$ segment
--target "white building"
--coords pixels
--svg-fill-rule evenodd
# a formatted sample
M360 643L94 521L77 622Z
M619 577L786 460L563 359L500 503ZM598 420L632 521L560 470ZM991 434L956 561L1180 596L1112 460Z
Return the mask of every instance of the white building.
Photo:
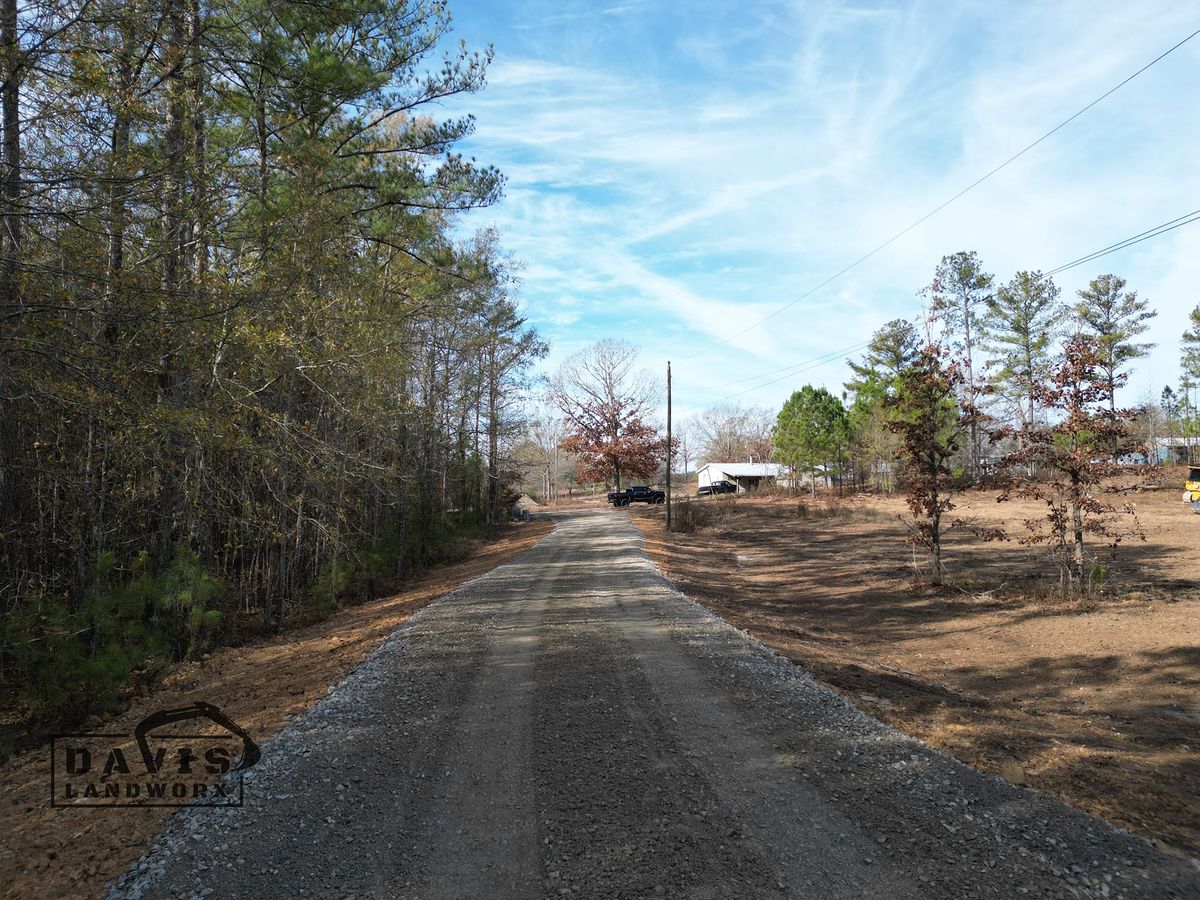
M720 481L728 481L737 485L740 492L754 489L764 480L775 481L786 477L787 471L785 466L775 463L706 463L698 471L698 488Z

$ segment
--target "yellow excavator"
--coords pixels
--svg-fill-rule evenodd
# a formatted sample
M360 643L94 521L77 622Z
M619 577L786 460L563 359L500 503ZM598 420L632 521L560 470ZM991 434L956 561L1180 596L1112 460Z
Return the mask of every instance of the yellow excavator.
M1192 465L1189 469L1182 500L1186 503L1191 503L1194 512L1200 513L1200 466Z

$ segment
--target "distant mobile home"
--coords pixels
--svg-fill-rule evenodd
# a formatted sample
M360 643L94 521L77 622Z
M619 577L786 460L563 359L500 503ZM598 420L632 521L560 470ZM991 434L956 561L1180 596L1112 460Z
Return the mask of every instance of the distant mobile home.
M703 465L697 472L698 488L721 481L728 481L737 485L740 492L756 489L763 481L772 482L786 478L787 470L785 466L775 463L722 463L714 462Z

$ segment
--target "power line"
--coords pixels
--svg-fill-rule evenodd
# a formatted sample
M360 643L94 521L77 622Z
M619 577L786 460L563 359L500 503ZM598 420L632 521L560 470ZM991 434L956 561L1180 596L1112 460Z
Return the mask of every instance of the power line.
M828 357L836 357L863 349L869 345L869 340L848 347L775 369L759 373L755 375L714 385L707 385L699 386L695 389L710 391L745 383L824 360Z
M827 364L836 360L843 351L834 354L830 354L826 357L818 358L805 365L799 369L782 376L722 398L715 402L720 403L737 398L753 391L766 387Z
M1047 278L1059 273L1079 266L1195 222L1200 222L1200 209L1196 209L1142 232L1044 272L1040 277ZM722 398L718 403L728 401L829 363L846 353L854 352L869 345L868 341L862 344L836 351L780 369L766 372L726 384L731 385L742 383L787 370L796 369L782 376Z
M884 242L812 288L751 325L684 358L690 359L723 345L751 331L790 308L806 299L874 256L1018 159L1182 46L1200 34L1200 28L1190 34L1063 121L926 214Z
M1141 233L1077 259L1059 266L1046 272L1043 277L1049 277L1059 273L1102 257L1183 226L1200 220L1200 208Z

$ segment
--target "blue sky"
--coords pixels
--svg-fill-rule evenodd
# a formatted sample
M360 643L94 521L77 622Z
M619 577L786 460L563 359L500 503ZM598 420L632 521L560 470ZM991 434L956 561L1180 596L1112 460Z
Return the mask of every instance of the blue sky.
M461 149L507 174L506 196L497 206L468 216L468 227L495 225L524 268L522 294L527 314L553 344L546 368L600 337L625 337L641 346L646 366L659 371L673 359L678 409L685 415L738 393L737 401L777 408L791 391L809 382L840 390L847 373L842 358L763 387L744 378L858 345L886 320L919 314L919 291L944 253L973 248L1001 281L1018 269L1048 269L1200 207L1200 36L969 194L859 267L761 326L714 349L704 349L794 300L952 195L1200 26L1200 6L1175 2L946 3L699 2L618 0L608 2L451 0L456 38L497 51L486 90L446 108L475 114L478 131ZM1123 400L1133 403L1177 380L1178 342L1188 311L1200 302L1199 222L1056 278L1066 299L1101 271L1121 274L1160 311L1149 337L1160 346L1135 372Z

